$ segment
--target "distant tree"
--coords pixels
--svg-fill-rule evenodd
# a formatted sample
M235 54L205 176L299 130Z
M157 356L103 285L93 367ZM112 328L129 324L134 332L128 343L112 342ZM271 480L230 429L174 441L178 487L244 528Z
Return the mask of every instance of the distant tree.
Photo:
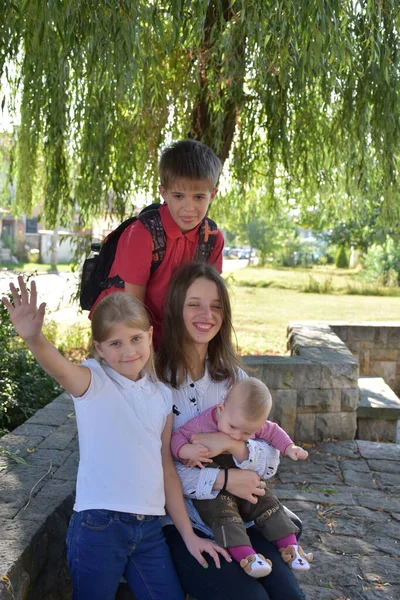
M259 262L259 266L264 266L269 255L273 253L278 243L276 227L274 227L272 222L267 220L261 220L251 220L247 226L247 235L250 246L258 250Z
M156 191L158 150L171 139L191 136L212 146L226 164L231 184L241 187L241 202L254 184L269 189L262 202L272 205L283 198L294 198L308 206L333 204L337 211L352 209L354 198L381 197L384 217L391 220L398 210L397 189L400 125L398 0L373 2L299 0L212 0L193 2L162 0L155 2L143 0L44 2L40 0L3 0L0 24L0 75L6 77L13 98L20 91L21 113L16 160L18 205L29 212L33 202L32 190L36 181L42 189L48 226L54 226L59 216L61 225L78 205L82 221L111 207L118 214L124 213L134 190ZM43 183L36 175L41 159L45 169ZM333 195L340 186L345 192L338 198Z
M349 266L349 262L345 248L341 245L338 249L336 259L335 261L336 267L341 268L348 268Z

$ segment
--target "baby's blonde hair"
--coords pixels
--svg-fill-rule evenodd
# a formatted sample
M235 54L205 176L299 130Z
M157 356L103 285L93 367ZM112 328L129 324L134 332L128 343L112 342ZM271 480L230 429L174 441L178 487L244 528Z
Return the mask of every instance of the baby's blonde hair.
M114 325L118 323L147 332L150 327L150 322L148 314L144 305L137 299L124 292L115 292L105 297L96 307L93 312L91 320L91 346L90 355L100 362L100 358L94 345L93 341L101 343L109 338L111 329ZM155 372L153 346L151 345L149 358L143 370L155 381L157 380Z
M225 404L228 404L234 397L239 399L239 404L240 408L243 412L243 416L249 421L257 421L263 417L267 419L272 407L272 400L270 392L268 388L263 382L256 378L252 377L248 377L234 384L231 389L225 400Z

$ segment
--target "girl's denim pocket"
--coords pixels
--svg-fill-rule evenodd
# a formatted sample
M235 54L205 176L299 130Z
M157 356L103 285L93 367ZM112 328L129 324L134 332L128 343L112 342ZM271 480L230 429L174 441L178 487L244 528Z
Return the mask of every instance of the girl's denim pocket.
M93 531L102 531L108 528L113 524L114 520L111 511L100 510L96 509L90 509L92 510L82 511L81 516L81 520L82 526Z

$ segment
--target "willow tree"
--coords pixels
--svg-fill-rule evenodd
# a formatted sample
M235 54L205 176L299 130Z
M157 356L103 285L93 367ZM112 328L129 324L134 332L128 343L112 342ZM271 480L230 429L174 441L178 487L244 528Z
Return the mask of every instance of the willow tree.
M73 207L79 206L82 221L109 208L123 214L135 190L154 192L157 181L156 166L160 148L170 140L191 136L211 145L225 163L229 190L223 204L245 203L247 191L255 184L263 191L261 204L281 197L301 199L305 204L328 203L336 210L352 208L352 198L380 202L390 216L396 208L399 144L399 12L397 0L192 0L65 0L5 0L0 25L0 71L19 104L21 116L14 161L17 177L17 205L29 211L36 185L43 193L48 225L65 220Z

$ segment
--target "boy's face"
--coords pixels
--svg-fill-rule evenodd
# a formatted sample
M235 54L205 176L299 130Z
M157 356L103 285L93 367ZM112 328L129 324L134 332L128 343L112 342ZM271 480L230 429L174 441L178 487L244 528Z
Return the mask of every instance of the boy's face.
M209 182L202 180L194 180L183 178L176 178L167 189L162 186L159 187L160 194L168 206L171 215L173 219L177 224L182 232L185 233L195 228L202 220L205 216L210 204L217 194L217 188L211 189Z
M262 417L261 419L251 420L246 419L242 408L234 399L230 398L227 404L219 404L217 407L217 412L216 416L218 428L219 431L228 435L232 438L239 441L246 441L253 436L256 432L260 430L264 424L267 417Z

